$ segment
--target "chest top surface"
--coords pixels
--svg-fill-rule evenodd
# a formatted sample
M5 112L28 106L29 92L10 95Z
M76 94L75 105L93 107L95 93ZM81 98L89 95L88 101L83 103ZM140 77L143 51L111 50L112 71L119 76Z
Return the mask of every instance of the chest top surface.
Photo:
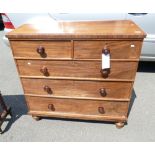
M63 21L57 22L53 22L53 24L39 24L35 25L27 24L21 26L14 30L10 32L6 35L9 39L81 39L79 38L87 39L91 38L92 39L102 39L106 38L113 39L135 39L142 39L146 36L145 32L141 29L133 22L129 20L115 20L111 21L73 21L61 22Z

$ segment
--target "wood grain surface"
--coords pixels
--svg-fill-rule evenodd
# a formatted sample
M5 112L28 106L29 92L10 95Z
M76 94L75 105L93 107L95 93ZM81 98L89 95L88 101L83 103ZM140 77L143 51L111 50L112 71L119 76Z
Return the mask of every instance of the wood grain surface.
M83 100L67 99L55 99L39 97L26 96L26 100L28 104L30 109L28 110L33 111L39 111L50 112L51 114L51 115L56 112L63 113L81 114L88 115L98 115L102 116L106 115L119 116L126 116L127 106L127 102L119 102L103 101L99 101ZM103 107L105 112L102 115L98 110L99 107ZM51 110L49 105L51 105L51 103L54 107L55 108Z
M45 39L43 40L50 39L61 39L59 40L66 39L92 39L107 38L105 39L112 38L114 39L121 38L143 39L146 35L136 24L129 20L114 20L112 21L73 21L61 22L63 21L52 23L54 24L43 24L33 25L25 24L11 32L6 35L9 39Z
M130 82L108 82L104 81L104 82L91 81L87 81L83 82L84 81L68 80L58 80L38 79L28 79L22 78L22 82L24 90L26 94L48 95L53 97L56 96L76 97L83 97L87 98L92 97L99 98L104 100L108 98L118 99L118 98L123 100L124 99L129 99L130 92L132 85L132 83ZM105 89L106 93L104 97L101 94L101 89ZM44 89L45 86L50 87L48 88L52 90L48 92L45 90Z
M49 75L48 77L58 76L63 77L72 77L77 78L75 77L90 78L102 78L101 72L101 61L48 61L30 60L16 60L19 71L19 74L22 76L39 76L46 77L42 72L41 74L40 69L45 66L46 67L47 67ZM130 80L135 78L135 72L137 68L137 62L123 62L111 61L111 67L109 77L106 79L128 79Z
M15 57L25 57L29 59L30 58L71 58L71 51L72 47L71 45L71 41L11 41L12 49ZM43 56L38 53L37 50L38 47L42 47L44 48L44 52Z
M139 58L142 44L142 41L75 41L74 44L74 58L81 59L101 59L102 53L102 51L105 45L110 49L110 53L111 59L137 59Z

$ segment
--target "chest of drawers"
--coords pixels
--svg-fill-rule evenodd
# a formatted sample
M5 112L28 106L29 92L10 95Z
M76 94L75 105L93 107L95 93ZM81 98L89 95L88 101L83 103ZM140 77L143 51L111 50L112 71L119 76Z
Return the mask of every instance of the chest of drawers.
M106 21L60 22L54 23L51 25L24 25L7 34L9 39L16 64L24 91L30 115L37 119L44 116L48 117L69 118L73 119L94 120L115 122L117 127L121 128L127 120L129 107L132 91L134 81L142 46L143 40L146 35L140 28L131 21L125 20L120 21ZM108 68L103 68L104 60L111 64ZM110 59L106 60L101 56L106 56L108 55Z

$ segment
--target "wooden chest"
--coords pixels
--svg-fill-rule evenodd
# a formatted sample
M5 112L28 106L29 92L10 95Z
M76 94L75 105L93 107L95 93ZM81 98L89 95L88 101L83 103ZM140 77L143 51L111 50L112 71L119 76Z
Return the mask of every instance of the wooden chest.
M121 128L127 120L130 101L135 77L142 46L143 40L146 35L140 28L131 21L125 20L120 21L104 21L56 22L51 25L24 25L7 34L10 42L16 64L23 87L29 112L34 118L38 119L43 116L63 118L68 118L88 120L110 121L115 122L117 127Z

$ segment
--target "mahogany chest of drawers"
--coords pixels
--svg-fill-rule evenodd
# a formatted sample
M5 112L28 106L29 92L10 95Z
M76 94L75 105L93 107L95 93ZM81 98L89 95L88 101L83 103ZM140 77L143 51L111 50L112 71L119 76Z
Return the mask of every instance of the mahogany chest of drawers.
M143 40L146 35L138 26L131 21L125 20L119 21L98 21L64 22L59 22L47 25L24 25L7 34L10 42L13 54L25 94L26 99L29 112L34 118L38 119L43 116L50 117L67 118L76 119L91 120L108 121L115 122L117 127L121 128L127 120L130 101L135 77L142 46Z

